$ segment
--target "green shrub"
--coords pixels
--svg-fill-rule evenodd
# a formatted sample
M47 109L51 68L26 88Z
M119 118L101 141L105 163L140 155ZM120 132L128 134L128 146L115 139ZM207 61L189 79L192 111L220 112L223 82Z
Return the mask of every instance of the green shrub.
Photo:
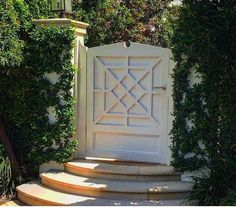
M2 159L0 162L0 196L4 196L12 198L15 196L15 187L23 182L21 177L15 177L13 173L12 172L11 168L11 164L8 158L2 158Z
M191 199L198 199L200 205L219 205L222 199L226 196L229 189L235 187L236 179L236 103L236 32L235 28L236 16L236 1L220 1L184 0L180 9L179 18L173 22L172 52L176 63L173 75L174 81L173 85L174 113L174 119L172 133L172 165L181 170L196 170L200 168L206 168L210 170L209 175L201 179L197 179L195 189ZM190 73L195 70L195 76L199 76L201 81L192 85L189 80Z
M227 192L226 196L221 200L220 205L223 206L236 206L236 188L234 187L233 189L229 189Z
M200 177L195 177L193 178L195 183L194 188L188 200L193 201L198 200L199 205L206 205L210 206L219 205L223 203L228 203L228 205L233 205L234 196L235 196L231 189L234 185L235 181L233 170L233 168L228 169L224 169L226 168L223 164L221 167L215 168L214 169L202 174L204 176Z

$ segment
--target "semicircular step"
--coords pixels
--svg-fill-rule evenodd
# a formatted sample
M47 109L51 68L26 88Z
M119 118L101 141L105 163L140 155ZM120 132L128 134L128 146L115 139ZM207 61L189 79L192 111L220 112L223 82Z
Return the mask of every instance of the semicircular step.
M138 181L177 181L181 179L181 173L174 171L173 167L163 165L151 164L121 164L101 162L97 161L85 160L75 160L64 164L66 171L73 174L86 177L90 177L104 179L115 180Z
M49 171L40 175L43 184L49 187L66 193L75 194L93 197L107 198L118 199L138 199L142 200L159 199L183 199L191 192L192 188L192 183L179 181L152 182L138 181L137 182L131 181L119 181L111 180L97 179L79 176L70 174L65 172L57 171Z
M162 205L166 206L172 206L185 205L184 199L174 200L154 200L146 201L130 200L116 199L118 200L96 198L76 195L65 193L55 190L49 188L41 184L37 181L33 181L25 184L23 184L17 187L18 198L23 202L28 205L37 206L58 206L56 205L63 206L112 206L116 205L123 206L158 206Z

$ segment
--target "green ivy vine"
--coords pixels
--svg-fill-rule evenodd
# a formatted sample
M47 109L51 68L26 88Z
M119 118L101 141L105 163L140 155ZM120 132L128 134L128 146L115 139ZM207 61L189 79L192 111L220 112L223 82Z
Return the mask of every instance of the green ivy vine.
M72 122L75 114L74 109L74 101L71 90L72 89L73 77L75 69L71 63L73 44L75 38L73 30L70 28L64 27L58 28L53 26L49 27L37 26L30 34L30 40L29 45L26 50L26 56L25 61L27 72L32 78L29 84L34 88L32 97L24 98L30 103L31 109L31 115L34 119L31 118L31 122L32 128L31 137L34 144L29 156L40 164L47 161L52 160L59 162L65 162L76 149L76 141L72 139L74 131L74 128ZM44 74L50 75L52 73L59 79L53 82ZM50 121L49 116L50 112L55 117L55 121ZM52 111L48 112L51 107Z
M8 128L9 135L18 159L23 168L29 172L36 173L39 165L52 160L61 163L66 162L71 156L76 149L77 143L73 138L75 131L73 124L75 114L74 109L75 101L71 91L73 87L73 78L75 69L71 62L73 45L75 38L73 29L69 27L59 27L51 26L49 27L37 26L30 29L23 52L24 58L19 67L11 68L10 73L5 75L6 79L2 84L5 91L5 95L2 100L5 107L1 113Z
M204 205L218 205L222 199L226 197L229 190L235 190L236 184L236 176L235 172L236 168L236 31L235 27L236 17L236 2L231 0L227 1L215 1L183 0L180 8L179 17L172 22L173 32L171 41L173 57L176 64L173 74L173 79L174 119L172 131L172 164L176 169L190 171L198 170L204 168L209 172L202 178L195 178L195 186L190 199L198 200L199 204ZM191 81L194 75L196 82Z

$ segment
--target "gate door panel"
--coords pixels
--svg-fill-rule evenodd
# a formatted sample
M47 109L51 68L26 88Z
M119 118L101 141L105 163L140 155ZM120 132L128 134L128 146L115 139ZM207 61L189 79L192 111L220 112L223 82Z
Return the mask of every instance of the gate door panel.
M162 48L146 45L131 42L130 47L125 47L124 43L120 43L97 47L88 49L87 64L87 126L86 153L86 157L91 157L108 158L120 160L138 161L166 163L167 151L167 133L168 101L166 87L168 79L169 59L169 50Z

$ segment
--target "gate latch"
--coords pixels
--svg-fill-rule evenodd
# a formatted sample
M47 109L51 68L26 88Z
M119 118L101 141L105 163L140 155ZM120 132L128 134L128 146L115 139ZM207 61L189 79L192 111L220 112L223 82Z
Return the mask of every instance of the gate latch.
M154 89L159 89L166 90L167 89L167 85L165 84L162 86L155 86Z

